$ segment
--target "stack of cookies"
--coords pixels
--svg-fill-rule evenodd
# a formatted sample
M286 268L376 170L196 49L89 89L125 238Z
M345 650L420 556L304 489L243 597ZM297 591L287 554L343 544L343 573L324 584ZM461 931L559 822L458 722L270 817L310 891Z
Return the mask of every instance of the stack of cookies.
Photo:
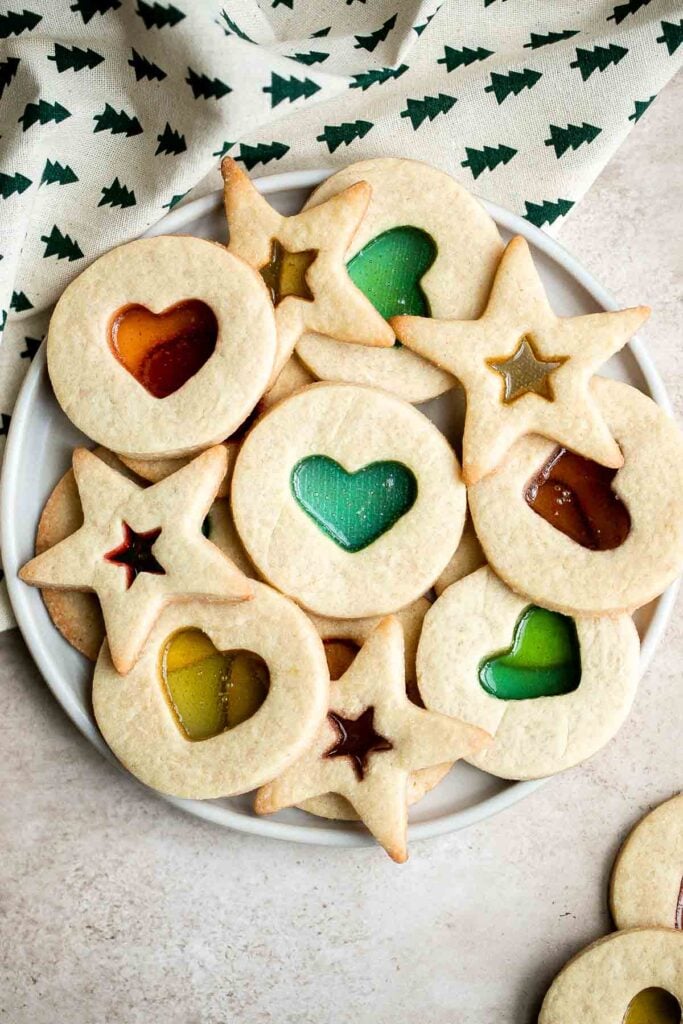
M66 289L53 313L47 343L49 377L63 412L100 447L75 449L72 470L57 484L41 515L34 558L20 571L24 582L41 588L53 622L68 641L94 662L93 707L102 735L121 762L143 782L165 793L204 800L256 790L255 810L266 814L294 805L326 818L360 818L395 861L406 859L407 807L436 785L459 758L504 779L538 779L577 764L610 740L629 711L637 686L639 643L631 613L664 591L683 565L683 443L676 427L657 405L635 388L594 374L635 332L650 312L645 307L562 318L553 312L524 238L503 245L493 221L475 199L443 172L412 160L378 159L352 165L326 179L299 213L286 218L271 207L233 160L223 160L229 246L194 237L164 236L131 242L99 258ZM456 408L460 386L467 396L460 460L448 439L416 405L449 392Z

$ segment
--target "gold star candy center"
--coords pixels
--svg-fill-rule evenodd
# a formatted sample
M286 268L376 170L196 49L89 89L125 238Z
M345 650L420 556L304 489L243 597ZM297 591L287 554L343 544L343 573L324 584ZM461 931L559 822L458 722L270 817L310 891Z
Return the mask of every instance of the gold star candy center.
M554 401L551 379L551 374L566 362L567 357L557 357L553 359L543 359L537 355L530 337L524 336L513 354L505 360L495 359L486 360L488 366L502 376L504 384L503 399L504 404L509 404L525 394L533 393L549 401Z
M260 273L270 292L273 304L277 307L286 296L293 296L308 301L313 301L314 297L306 280L306 272L318 255L318 250L313 249L296 252L289 252L277 239L272 239L270 260L260 269Z

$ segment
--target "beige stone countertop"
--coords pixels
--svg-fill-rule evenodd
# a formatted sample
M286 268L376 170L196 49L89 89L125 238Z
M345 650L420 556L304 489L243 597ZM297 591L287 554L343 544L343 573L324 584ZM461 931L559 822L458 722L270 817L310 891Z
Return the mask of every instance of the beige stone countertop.
M571 955L610 928L605 892L612 859L628 829L646 811L682 786L683 624L679 609L640 687L633 714L614 741L590 762L555 779L497 817L450 836L413 844L409 864L398 868L378 849L327 849L261 840L219 829L178 812L106 763L75 729L45 687L16 630L0 636L0 684L5 711L0 768L2 803L0 942L0 1020L13 1024L347 1024L532 1024L552 976ZM683 79L665 89L565 226L560 239L624 305L648 302L655 312L642 334L667 384L680 419L683 413L683 373L676 291L680 289L683 188L679 112L683 103Z

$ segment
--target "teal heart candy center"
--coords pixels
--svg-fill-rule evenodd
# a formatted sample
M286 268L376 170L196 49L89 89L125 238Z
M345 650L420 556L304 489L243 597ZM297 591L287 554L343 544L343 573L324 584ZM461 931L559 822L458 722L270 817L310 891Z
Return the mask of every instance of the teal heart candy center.
M400 226L388 230L370 240L347 264L347 270L353 282L364 294L385 319L397 315L430 316L428 301L420 286L421 279L434 262L437 254L437 247L431 236L421 229L413 226Z
M575 624L572 618L535 606L529 606L522 613L516 623L511 647L506 651L489 656L482 661L479 668L479 682L488 693L502 700L520 700L562 695L572 692L578 688L581 678L580 648Z
M413 505L417 496L417 481L411 470L398 461L381 461L370 464L353 473L349 473L333 459L323 455L313 455L301 459L294 467L291 477L291 488L297 502L323 532L345 551L353 553L362 550L391 528Z

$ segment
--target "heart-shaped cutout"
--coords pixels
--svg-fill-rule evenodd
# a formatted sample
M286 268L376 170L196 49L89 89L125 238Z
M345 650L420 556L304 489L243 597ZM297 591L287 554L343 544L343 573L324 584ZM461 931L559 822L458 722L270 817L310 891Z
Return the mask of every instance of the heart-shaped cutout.
M524 497L529 506L548 523L585 548L598 551L611 550L623 544L630 531L631 521L629 511L621 499L611 488L617 471L599 464L564 448L557 448L527 485Z
M400 226L388 230L370 240L347 264L347 270L352 280L384 318L400 315L430 316L428 301L420 285L421 279L434 262L437 254L437 247L431 236L421 229L413 226Z
M112 319L109 339L111 350L118 360L146 390L156 398L162 399L174 393L199 371L215 351L218 333L217 319L210 307L200 300L189 300L177 304L157 315L142 305L130 305L118 311Z
M372 463L353 473L349 473L333 459L322 455L313 455L300 460L292 470L291 485L295 500L323 532L347 552L354 553L362 550L391 528L413 505L417 496L417 482L411 470L398 461L383 461Z
M481 662L479 670L480 685L489 693L502 700L520 700L561 695L572 692L579 686L581 675L580 650L575 624L572 618L534 606L528 606L521 615L516 623L511 647L507 650L488 657Z
M258 654L244 650L219 651L203 630L187 629L174 633L165 643L161 658L161 675L168 701L183 734L187 739L195 741L208 739L236 726L247 720L260 708L267 696L270 678L266 663Z
M653 987L641 991L630 1002L623 1020L623 1024L681 1024L681 1007L676 997L666 990L658 987Z

